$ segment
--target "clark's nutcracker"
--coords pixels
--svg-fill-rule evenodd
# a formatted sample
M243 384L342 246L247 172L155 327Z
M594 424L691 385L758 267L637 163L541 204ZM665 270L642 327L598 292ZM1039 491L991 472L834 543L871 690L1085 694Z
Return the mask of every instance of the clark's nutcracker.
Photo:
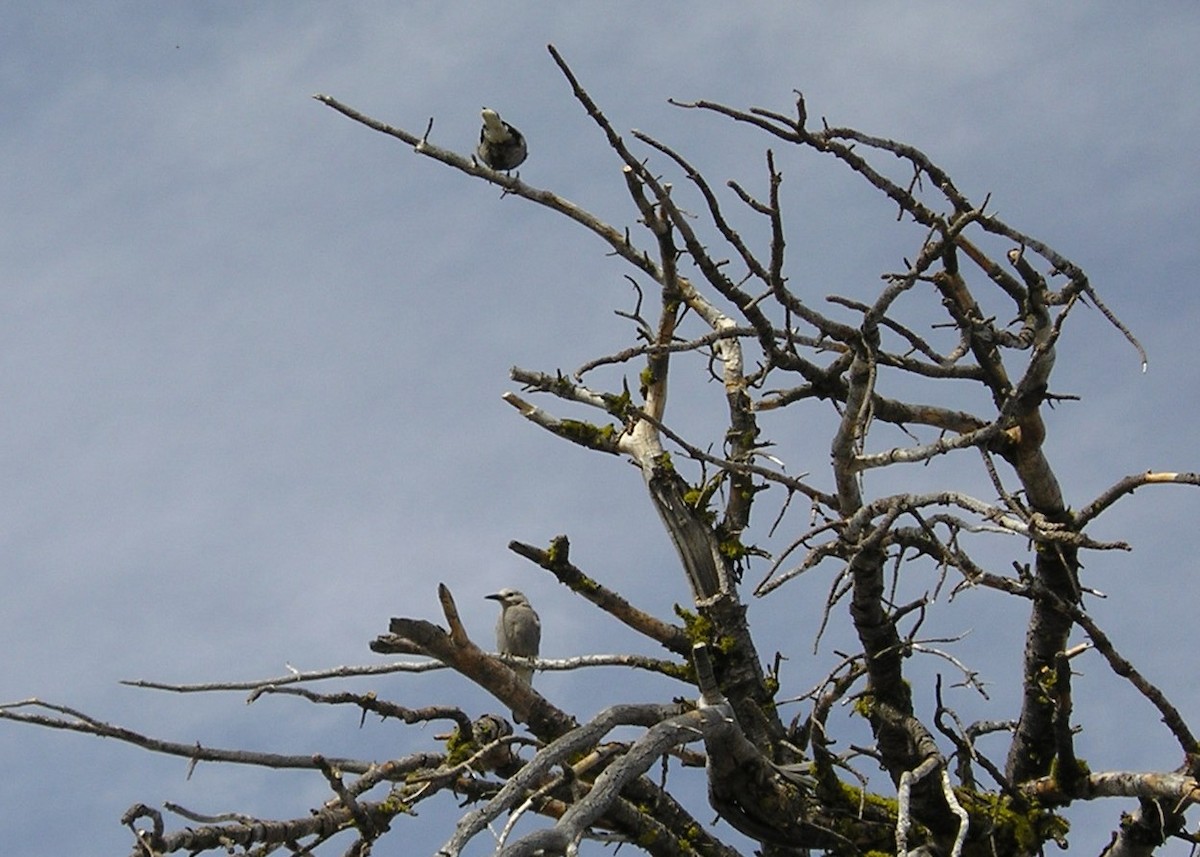
M523 135L511 125L503 120L496 111L484 107L481 112L483 121L477 153L480 160L493 170L502 171L512 170L524 162L527 156L527 147Z
M498 651L502 654L536 658L539 653L541 630L539 618L524 594L512 589L507 588L485 597L497 601L501 604L501 613L496 628ZM511 665L513 669L526 684L531 684L533 668L522 665Z

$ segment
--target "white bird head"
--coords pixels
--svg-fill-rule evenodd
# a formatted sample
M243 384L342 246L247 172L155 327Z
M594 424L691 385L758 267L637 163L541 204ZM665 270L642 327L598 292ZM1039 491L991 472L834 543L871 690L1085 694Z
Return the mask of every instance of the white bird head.
M527 144L521 132L502 119L497 112L484 106L481 111L483 123L476 153L480 160L491 169L502 171L512 170L524 162L528 153Z
M501 118L497 112L489 108L485 107L480 111L483 122L483 137L492 143L504 143L511 137L510 128Z
M506 607L518 605L529 605L529 600L522 592L509 588L505 588L496 593L485 596L486 598L500 602L502 606Z

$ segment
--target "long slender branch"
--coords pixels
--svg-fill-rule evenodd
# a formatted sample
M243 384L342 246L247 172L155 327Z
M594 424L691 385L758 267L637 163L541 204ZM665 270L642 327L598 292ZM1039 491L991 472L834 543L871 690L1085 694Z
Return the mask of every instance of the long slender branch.
M1066 603L1056 594L1048 592L1044 594L1058 610L1065 613L1084 630L1095 645L1098 652L1105 657L1114 673L1128 680L1159 712L1165 725L1175 737L1184 754L1191 756L1200 751L1194 734L1179 711L1167 698L1161 689L1148 680L1134 665L1118 652L1108 636L1089 615L1077 606Z
M420 673L445 669L445 665L435 661L427 660L419 662L401 662L364 666L340 666L322 670L290 672L286 675L263 679L178 684L146 680L122 680L120 684L132 687L160 690L178 693L255 690L270 686L284 686L292 684L340 678L370 675L386 675L401 672Z
M670 651L686 657L690 654L692 644L683 628L662 621L630 604L624 597L585 574L569 561L569 542L566 536L558 536L552 541L549 551L516 541L511 541L508 546L510 550L551 572L561 582L583 597L631 628L658 642Z
M426 138L376 120L327 95L317 94L312 97L360 124L398 139L412 146L415 153L432 158L463 173L502 187L509 194L521 197L550 209L578 223L602 239L619 256L656 281L660 279L661 273L646 253L630 243L628 234L602 221L590 212L550 191L530 186L517 177L494 171L481 164L474 157L469 158L431 144Z
M0 705L0 718L49 728L79 732L118 740L158 753L180 757L194 761L229 762L271 768L317 769L321 766L310 755L292 755L206 747L197 742L190 744L167 741L142 734L133 730L101 721L73 708L37 699L29 699ZM370 762L348 758L330 759L331 764L353 773L365 773L371 766ZM49 714L31 713L25 710L53 712Z
M1079 510L1075 516L1075 526L1081 528L1098 516L1122 497L1146 485L1173 484L1200 486L1200 473L1192 472L1149 472L1127 476L1106 490L1094 500Z

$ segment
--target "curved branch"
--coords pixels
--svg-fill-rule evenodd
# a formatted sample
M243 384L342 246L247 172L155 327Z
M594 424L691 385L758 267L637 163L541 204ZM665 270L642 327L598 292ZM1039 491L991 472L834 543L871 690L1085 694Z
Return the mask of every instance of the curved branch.
M147 736L133 730L101 721L74 708L32 698L10 703L0 704L0 719L26 723L47 728L73 731L118 740L158 753L189 759L194 763L202 761L226 762L282 769L320 769L312 755L291 755L206 747L197 742L190 744L167 741ZM329 762L344 770L356 773L365 773L371 766L371 762L348 758L330 759ZM23 709L51 711L52 715L28 713Z
M1145 485L1174 484L1200 486L1200 473L1192 472L1162 472L1148 471L1141 474L1134 474L1124 478L1106 490L1095 499L1080 509L1076 514L1074 519L1076 528L1081 528L1098 516L1122 497Z
M398 139L413 146L414 152L437 160L468 175L502 187L507 194L521 197L550 209L580 224L606 242L617 255L657 281L661 278L661 272L645 253L630 243L628 234L602 221L593 214L548 190L533 187L523 182L517 177L494 171L479 163L474 157L468 158L430 144L427 139L369 117L328 95L316 94L314 98L360 124Z
M560 582L634 630L658 642L670 651L685 657L691 653L691 643L683 628L664 622L632 605L618 593L609 589L585 574L569 561L570 542L564 534L553 538L549 550L543 550L534 546L515 541L509 542L509 549L552 573Z

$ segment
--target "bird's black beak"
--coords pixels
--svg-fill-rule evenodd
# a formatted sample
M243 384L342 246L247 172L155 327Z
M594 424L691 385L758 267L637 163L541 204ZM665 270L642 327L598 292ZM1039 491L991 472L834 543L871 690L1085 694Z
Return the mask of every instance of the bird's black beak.
M491 594L484 596L487 599L502 601L503 597L498 593L494 593L496 594Z

